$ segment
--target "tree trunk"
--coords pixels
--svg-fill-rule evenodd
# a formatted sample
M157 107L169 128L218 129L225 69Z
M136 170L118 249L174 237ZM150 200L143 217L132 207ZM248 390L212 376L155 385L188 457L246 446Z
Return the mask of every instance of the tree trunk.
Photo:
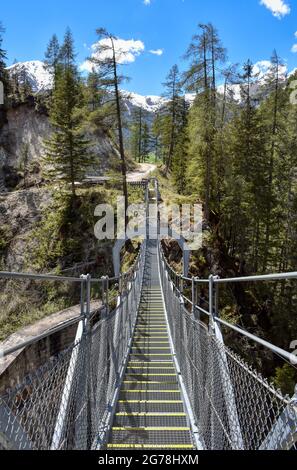
M126 163L124 147L122 125L121 111L120 100L120 94L118 86L118 78L117 69L116 56L113 38L111 37L112 46L113 54L113 63L114 81L114 85L116 100L117 117L118 125L119 145L121 160L121 167L123 183L123 191L125 202L125 229L128 224L128 217L127 213L128 205L128 197L127 178L126 174L127 172L126 167Z
M276 65L275 92L272 129L272 138L270 158L269 166L268 195L268 200L267 215L265 235L265 250L264 255L263 270L265 271L267 268L269 253L269 245L271 234L271 221L272 199L272 194L273 176L275 153L275 140L277 132L277 125L278 103L279 79L279 64L277 60Z

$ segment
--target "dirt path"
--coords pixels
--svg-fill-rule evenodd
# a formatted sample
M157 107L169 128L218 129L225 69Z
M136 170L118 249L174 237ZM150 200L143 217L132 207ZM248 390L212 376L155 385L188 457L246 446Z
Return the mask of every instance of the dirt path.
M128 182L135 181L140 181L143 179L147 178L156 169L156 165L154 164L144 163L139 165L136 171L130 172L127 173L127 180Z

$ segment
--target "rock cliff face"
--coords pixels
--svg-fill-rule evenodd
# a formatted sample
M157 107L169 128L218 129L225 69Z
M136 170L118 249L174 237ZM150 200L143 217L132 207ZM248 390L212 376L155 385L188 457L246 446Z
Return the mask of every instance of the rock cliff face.
M8 271L22 271L25 262L24 253L30 252L30 247L34 248L34 240L27 236L30 231L41 219L43 211L49 206L52 200L52 194L49 190L33 188L34 189L13 192L0 196L0 237L2 241L2 255L5 251L5 256L2 260L3 265L2 268Z
M48 117L44 109L36 110L36 105L32 100L32 103L22 104L7 110L6 115L2 118L3 123L0 129L0 193L14 189L21 180L21 174L24 164L25 158L27 167L29 167L31 184L40 182L42 157L44 150L43 141L51 134L51 128ZM92 143L92 150L94 154L94 162L87 173L92 176L99 176L119 162L119 155L109 137L102 132L98 131L88 133L87 137Z
M5 191L14 186L12 179L17 183L17 173L21 168L25 158L27 158L30 167L34 161L39 169L43 148L43 139L50 133L50 126L46 114L41 112L37 112L34 105L25 104L7 110L4 122L0 132L0 191ZM27 148L27 157L24 156Z
M24 253L34 249L34 241L30 237L30 232L40 220L44 211L52 204L53 198L52 190L42 185L42 162L44 151L43 141L51 134L51 126L45 109L41 107L37 108L36 100L32 98L28 103L12 107L0 115L0 258L2 270L19 271L24 270ZM90 140L94 160L87 173L90 176L99 176L104 174L112 168L116 169L120 164L119 155L110 138L101 131L87 130L86 137ZM29 173L26 177L26 185L24 185L24 158Z

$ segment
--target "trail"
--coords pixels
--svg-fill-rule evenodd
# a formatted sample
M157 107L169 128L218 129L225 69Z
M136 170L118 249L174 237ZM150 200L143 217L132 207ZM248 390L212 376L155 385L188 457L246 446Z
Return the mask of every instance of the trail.
M152 173L156 170L157 166L155 164L144 163L140 164L139 164L138 168L134 171L130 172L127 173L127 181L130 182L140 181L149 177L151 173Z

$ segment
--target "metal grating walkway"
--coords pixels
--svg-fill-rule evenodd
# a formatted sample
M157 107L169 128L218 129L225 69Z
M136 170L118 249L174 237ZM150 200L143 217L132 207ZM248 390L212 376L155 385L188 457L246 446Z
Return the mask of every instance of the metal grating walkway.
M171 351L158 271L157 252L156 243L151 241L148 247L140 307L129 360L121 389L107 449L193 449L191 432L184 406Z

